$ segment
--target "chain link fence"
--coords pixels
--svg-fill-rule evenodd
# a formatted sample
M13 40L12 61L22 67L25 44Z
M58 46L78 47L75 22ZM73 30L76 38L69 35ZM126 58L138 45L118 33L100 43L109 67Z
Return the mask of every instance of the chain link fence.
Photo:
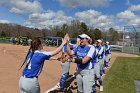
M110 41L111 46L113 51L126 52L127 53L140 54L140 26L136 26L130 25L132 26L124 26L123 36L123 40L121 41L115 42L115 43L112 41Z

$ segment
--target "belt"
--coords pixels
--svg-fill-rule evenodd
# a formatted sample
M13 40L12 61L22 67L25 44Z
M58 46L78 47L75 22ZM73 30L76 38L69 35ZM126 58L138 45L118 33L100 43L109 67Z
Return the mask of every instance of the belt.
M112 53L108 53L106 54L110 54Z
M24 75L22 76L25 78L38 78L38 76L33 76L35 77L31 76L33 77L28 77Z
M102 58L97 58L100 59L104 59Z

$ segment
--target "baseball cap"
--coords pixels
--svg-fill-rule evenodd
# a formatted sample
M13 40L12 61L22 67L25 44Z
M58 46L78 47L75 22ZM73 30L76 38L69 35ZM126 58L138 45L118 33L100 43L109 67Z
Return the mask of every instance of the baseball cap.
M102 40L98 39L97 42L102 43Z
M106 44L109 44L108 40L107 42L106 40Z
M82 35L78 35L78 37L83 38L91 39L90 38L87 34L80 34Z

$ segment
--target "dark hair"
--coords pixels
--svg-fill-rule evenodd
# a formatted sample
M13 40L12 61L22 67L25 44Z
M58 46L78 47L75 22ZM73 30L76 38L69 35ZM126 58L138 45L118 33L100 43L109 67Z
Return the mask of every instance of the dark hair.
M19 70L20 70L25 63L28 56L31 51L32 51L31 57L29 61L26 66L28 66L28 65L30 62L33 56L35 50L38 50L39 46L42 44L40 39L38 38L36 38L31 41L31 45L25 59Z

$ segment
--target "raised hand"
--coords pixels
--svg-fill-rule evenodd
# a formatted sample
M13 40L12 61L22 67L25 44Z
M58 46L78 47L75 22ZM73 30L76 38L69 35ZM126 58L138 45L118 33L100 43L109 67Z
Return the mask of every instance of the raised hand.
M68 42L65 37L64 40L62 37L62 44L64 45Z
M70 39L69 34L67 32L65 36L64 35L64 39L66 39L69 43Z
M77 44L80 45L80 38L77 38Z

